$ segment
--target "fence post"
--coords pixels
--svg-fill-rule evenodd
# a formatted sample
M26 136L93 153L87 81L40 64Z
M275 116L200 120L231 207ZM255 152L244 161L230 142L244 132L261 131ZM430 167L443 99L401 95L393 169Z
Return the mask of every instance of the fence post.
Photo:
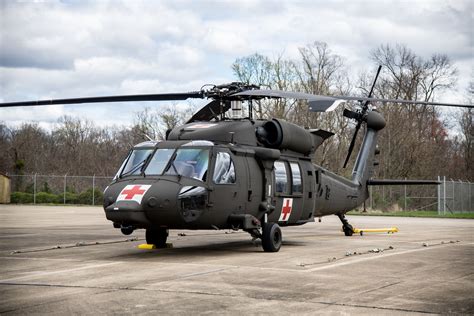
M405 183L404 188L404 210L407 211L407 187ZM406 177L405 180L407 179Z
M443 176L443 215L446 215L446 176Z
M455 208L455 190L454 185L455 187L455 182L452 178L451 180L452 190L452 204L451 213L454 213L456 211Z
M441 215L441 184L442 183L438 183L437 188L437 199L438 203L437 207L438 215ZM440 182L440 177L438 174L437 180Z
M92 178L92 204L94 207L95 203L95 173Z
M63 195L63 201L65 205L66 203L66 190L67 178L67 174L65 174L64 177Z
M385 186L382 186L382 206L385 207Z
M34 184L33 182L34 186L33 200L33 204L36 204L36 200L37 184L37 175L35 172L34 177Z
M370 192L370 206L371 210L375 209L373 207L373 186L370 186L369 190Z
M469 208L469 212L472 212L473 211L471 207L471 193L472 183L470 182L468 182L468 196Z

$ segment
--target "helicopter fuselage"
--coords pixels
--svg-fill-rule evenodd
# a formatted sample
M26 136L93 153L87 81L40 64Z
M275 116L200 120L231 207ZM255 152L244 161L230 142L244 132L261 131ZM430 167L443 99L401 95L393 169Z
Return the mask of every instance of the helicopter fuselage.
M134 147L111 184L104 192L104 207L107 219L111 220L115 227L144 228L160 227L168 229L236 229L252 230L260 228L263 221L277 223L281 226L301 225L313 221L315 217L346 212L358 206L366 199L365 186L337 175L311 163L312 153L331 133L317 130L309 131L281 120L273 121L230 120L214 123L207 122L189 124L172 130L166 141L142 143ZM284 135L291 135L293 139L285 139Z

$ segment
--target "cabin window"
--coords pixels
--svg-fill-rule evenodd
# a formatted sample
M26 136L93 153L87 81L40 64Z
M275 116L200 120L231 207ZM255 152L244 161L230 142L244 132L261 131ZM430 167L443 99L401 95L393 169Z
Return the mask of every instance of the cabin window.
M234 164L229 153L223 152L218 152L216 158L215 166L214 170L213 179L214 183L219 184L230 184L235 183L236 179Z
M291 172L292 176L292 192L293 194L298 193L302 193L302 184L301 171L299 166L298 163L291 162L290 165Z
M275 191L278 193L287 193L288 191L288 180L286 168L286 164L284 162L280 161L276 161L274 164L275 184Z

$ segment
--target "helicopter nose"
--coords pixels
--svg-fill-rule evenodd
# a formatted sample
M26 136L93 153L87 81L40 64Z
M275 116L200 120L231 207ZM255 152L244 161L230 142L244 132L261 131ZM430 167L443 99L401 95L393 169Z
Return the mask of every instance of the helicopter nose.
M104 194L104 207L107 218L115 223L133 226L137 228L143 228L154 226L180 227L188 223L197 221L205 211L207 207L208 189L200 183L189 182L196 185L184 185L177 181L165 179L150 181L135 181L131 184L124 185L118 183L109 187Z
M153 184L151 188L149 189L142 202L142 206L149 216L153 216L155 212L160 213L166 212L166 213L176 209L176 204L177 194L180 188L180 184L176 182L167 180L159 180Z
M148 218L154 223L158 223L164 226L171 226L178 227L198 220L207 207L207 195L208 191L205 187L196 185L187 186L171 181L162 180L151 188L142 204Z
M177 196L180 186L177 182L161 180L155 181L141 181L135 180L125 185L122 183L117 183L108 187L104 193L104 207L107 218L115 223L126 225L131 225L137 227L147 227L155 223L161 224L168 216L176 206Z

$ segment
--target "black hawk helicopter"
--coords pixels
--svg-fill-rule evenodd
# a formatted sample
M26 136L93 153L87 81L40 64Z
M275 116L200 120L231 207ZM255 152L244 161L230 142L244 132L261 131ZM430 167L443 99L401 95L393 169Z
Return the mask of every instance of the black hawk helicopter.
M387 102L447 106L474 107L469 105L372 98L375 80L368 97L326 96L275 90L262 90L258 86L237 82L203 88L199 91L183 93L112 96L2 103L0 107L109 102L186 100L192 98L206 98L212 100L190 118L188 122L167 132L166 140L143 142L133 147L104 193L104 207L106 218L127 235L140 228L146 229L146 242L165 248L169 229L241 229L262 240L263 251L278 252L283 241L280 226L304 225L318 217L334 214L340 218L345 236L353 235L353 228L345 218L345 213L361 205L369 196L368 185L425 184L438 184L434 181L380 180L371 179L376 156L379 152L376 146L377 135L386 123L383 115L370 105L374 102ZM349 180L312 163L315 152L322 143L334 134L320 129L306 129L281 119L262 120L253 118L253 103L265 98L286 98L307 100L310 112L324 112L334 110L340 103L353 100L359 102L361 109L354 111L345 108L342 115L357 122L344 167L353 151L357 133L362 125L366 125L364 138ZM242 117L242 103L248 105L248 117ZM233 113L229 119L224 115L229 109Z

